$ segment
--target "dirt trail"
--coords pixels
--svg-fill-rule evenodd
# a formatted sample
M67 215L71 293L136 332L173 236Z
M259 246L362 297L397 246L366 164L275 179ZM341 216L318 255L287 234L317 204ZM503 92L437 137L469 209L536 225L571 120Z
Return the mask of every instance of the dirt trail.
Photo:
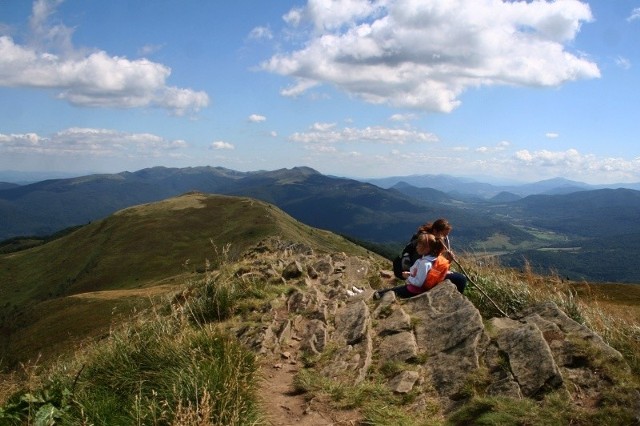
M308 401L305 394L296 393L293 383L294 377L302 366L292 357L281 356L280 359L271 359L264 362L261 368L262 379L260 387L261 403L270 425L277 426L295 425L299 426L358 425L362 417L355 411L333 410L327 403L320 401L316 398Z

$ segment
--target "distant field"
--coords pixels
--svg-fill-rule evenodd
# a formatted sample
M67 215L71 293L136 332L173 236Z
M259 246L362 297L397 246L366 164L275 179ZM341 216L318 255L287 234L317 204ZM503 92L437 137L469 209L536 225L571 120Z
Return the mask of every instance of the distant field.
M582 299L595 302L602 308L613 313L618 317L627 319L630 322L635 322L640 324L640 284L631 284L606 283L602 284L574 284L572 285Z

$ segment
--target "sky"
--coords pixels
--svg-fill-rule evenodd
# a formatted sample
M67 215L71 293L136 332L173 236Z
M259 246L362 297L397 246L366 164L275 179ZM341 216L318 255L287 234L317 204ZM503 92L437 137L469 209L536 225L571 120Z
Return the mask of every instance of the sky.
M0 0L0 171L65 173L71 175L133 171L155 166L176 167L218 166L240 171L274 170L306 165L324 174L357 178L441 174L489 180L529 182L559 177L595 184L640 182L640 0L547 1L477 0L245 0L223 1L193 0Z

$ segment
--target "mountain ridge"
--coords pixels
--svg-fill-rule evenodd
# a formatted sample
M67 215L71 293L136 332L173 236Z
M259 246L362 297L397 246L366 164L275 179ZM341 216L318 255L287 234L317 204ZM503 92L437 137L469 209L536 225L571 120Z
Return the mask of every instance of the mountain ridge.
M609 324L599 312L596 322L574 292L577 287L552 276L537 276L468 263L470 284L463 295L447 280L418 297L400 301L391 291L378 300L372 298L374 290L397 285L388 261L329 232L307 227L270 204L252 198L191 193L162 201L130 207L43 246L1 257L0 274L19 269L16 262L37 260L45 269L47 258L66 249L67 262L49 259L68 272L74 269L69 251L95 257L75 264L91 267L83 272L104 277L95 288L71 288L63 294L30 294L37 299L12 322L3 322L2 327L19 326L7 344L22 358L45 350L58 361L49 369L50 357L38 358L40 377L24 387L16 386L7 404L0 400L0 420L44 417L46 413L87 423L131 424L142 419L161 419L171 425L186 417L179 408L187 406L200 421L226 415L240 378L256 377L236 402L255 402L266 420L274 424L314 425L327 423L380 424L584 424L630 424L639 414L637 346L615 348L583 323ZM215 380L221 360L233 367L249 360L256 361L227 380ZM220 251L208 249L209 261L192 256L205 248L204 242L219 246L229 241L233 243ZM159 271L159 264L146 265L162 253L169 254L161 260L181 267ZM208 398L226 401L223 408L208 409ZM609 332L625 335L631 326L616 325ZM233 413L215 424L236 424ZM17 279L25 285L33 263ZM487 301L486 293L499 303L506 315ZM231 353L219 347L223 342L233 343ZM157 275L143 277L145 267ZM113 271L124 268L120 278Z
M468 196L488 199L502 192L510 192L523 197L530 195L539 194L569 193L583 190L627 188L636 190L640 190L640 182L633 183L589 184L564 178L552 178L535 182L515 184L492 184L483 182L470 178L462 178L449 175L427 175L416 175L369 179L362 179L362 181L378 185L384 188L389 188L400 182L405 182L418 188L435 187L446 193L454 192Z
M109 313L117 307L124 312L134 307L148 304L150 296L158 286L170 287L191 277L198 277L210 268L215 268L222 261L234 261L242 253L262 239L272 236L279 236L297 244L304 244L317 250L343 252L376 257L373 253L330 232L312 228L294 219L275 206L256 199L191 192L180 196L156 202L129 207L46 244L15 253L0 255L0 299L3 305L0 321L0 357L5 364L15 360L15 354L22 354L25 358L49 351L54 355L56 348L64 347L67 341L66 335L77 327L95 333L109 328L111 320ZM111 299L102 297L106 292L123 293L119 303L114 305ZM50 327L54 317L68 328ZM90 324L94 320L97 324L94 330ZM59 317L62 311L67 312L63 319ZM26 338L35 334L38 338Z
M631 189L596 189L567 193L561 188L551 191L552 185L567 184L566 180L552 180L544 182L544 190L560 194L538 194L521 197L512 193L489 199L431 188L420 188L403 181L388 189L357 180L327 176L307 167L267 171L241 172L223 168L206 166L179 169L160 167L111 175L95 175L38 182L31 185L0 190L0 240L14 239L1 247L20 247L36 245L47 236L70 227L85 225L129 206L162 200L194 190L214 194L246 196L274 204L297 219L311 226L332 231L367 245L376 245L377 251L391 258L401 249L420 224L445 216L454 226L452 237L457 251L501 255L511 264L519 264L514 260L525 255L543 257L542 250L559 249L572 245L580 248L573 260L584 263L579 256L586 240L607 230L607 236L625 243L613 248L613 256L628 259L629 251L640 245L633 240L616 236L640 234L636 191ZM611 273L610 280L622 282L640 282L640 273L623 267L624 275ZM589 278L587 264L582 266L580 275L565 274L573 279ZM567 264L564 259L550 260L549 269Z

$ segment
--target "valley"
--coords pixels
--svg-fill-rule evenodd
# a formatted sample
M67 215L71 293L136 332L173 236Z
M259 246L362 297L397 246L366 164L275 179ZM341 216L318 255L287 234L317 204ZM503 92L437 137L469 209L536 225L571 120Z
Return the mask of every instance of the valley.
M640 191L628 188L596 188L565 181L550 181L518 187L499 187L450 178L406 179L417 184L424 182L439 185L440 189L414 186L406 182L386 181L387 188L358 180L323 175L307 167L268 171L240 172L218 167L174 168L158 167L110 175L90 175L79 178L57 179L9 187L0 191L0 232L0 252L14 251L49 240L53 234L100 220L120 209L173 197L192 191L214 194L252 197L275 205L298 220L310 226L334 232L367 246L388 258L394 257L420 224L444 216L454 225L452 238L456 252L469 255L499 255L506 266L521 268L527 263L540 272L556 271L568 279L633 283L640 282L640 270L635 259L640 252ZM599 268L595 260L604 249L620 263L615 271Z

